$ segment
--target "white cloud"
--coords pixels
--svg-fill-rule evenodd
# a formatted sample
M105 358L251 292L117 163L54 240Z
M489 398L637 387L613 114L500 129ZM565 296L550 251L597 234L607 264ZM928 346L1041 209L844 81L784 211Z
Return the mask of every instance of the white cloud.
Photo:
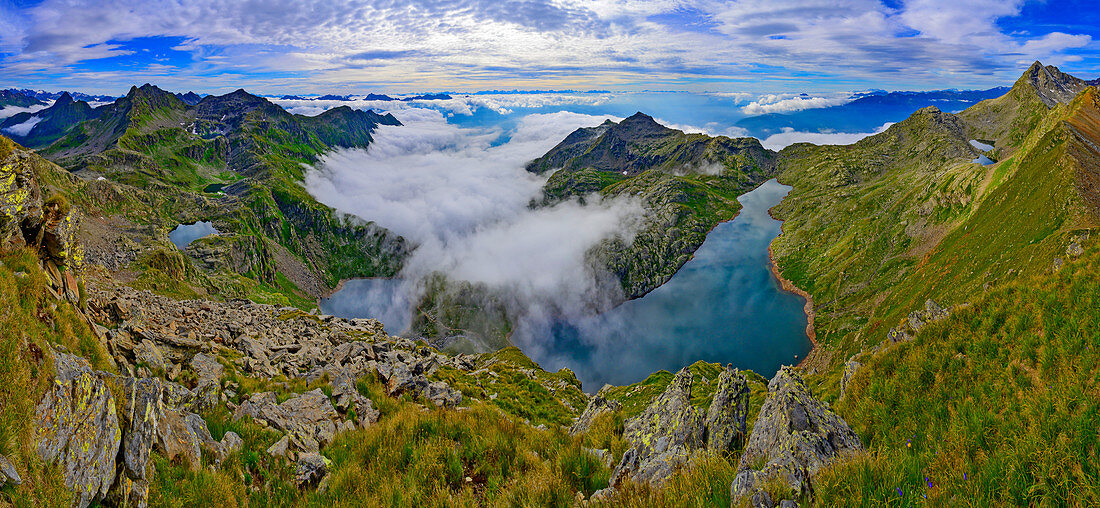
M1053 54L1071 48L1080 48L1088 45L1093 41L1090 35L1072 35L1060 32L1052 32L1040 38L1029 40L1021 46L1021 51L1026 55L1034 55L1041 57Z
M27 136L30 132L38 123L42 121L42 118L37 116L33 116L24 122L4 128L3 131L17 136Z
M514 298L521 307L550 305L560 309L584 307L591 300L605 297L597 274L586 262L584 254L601 240L617 235L629 238L643 208L631 198L612 200L589 199L587 206L571 200L549 208L528 209L530 201L539 196L544 178L525 172L523 164L547 151L576 128L600 124L605 118L565 112L527 115L509 132L493 129L463 129L447 123L441 111L412 108L401 111L402 127L380 127L369 150L343 150L328 155L306 177L306 189L319 200L341 211L371 220L408 238L417 246L401 276L414 282L433 272L444 272L454 279L483 283ZM494 144L503 134L510 138L505 144ZM415 290L415 283L405 287L406 292Z
M286 99L272 98L271 100L292 113L313 116L333 107L346 106L356 109L372 109L376 111L397 112L412 109L431 109L459 115L471 115L479 108L488 109L503 115L512 114L516 108L532 109L546 107L563 107L573 105L598 106L607 102L614 96L607 94L537 93L539 94L484 94L474 95L456 94L450 99L395 101L375 100L365 100L360 96L351 96L349 100ZM396 99L402 96L393 95Z
M49 101L48 103L25 107L11 106L0 108L0 119L4 119L25 112L32 113L50 107L53 101Z
M771 94L762 96L755 101L748 104L741 109L746 115L760 115L772 113L788 113L810 109L816 109L846 104L852 100L850 95L846 94L829 97L785 94Z
M812 132L797 131L789 127L783 128L782 132L772 135L760 142L764 147L773 150L779 150L796 143L806 142L821 145L845 145L854 143L866 137L883 132L893 124L887 123L871 132L863 133Z

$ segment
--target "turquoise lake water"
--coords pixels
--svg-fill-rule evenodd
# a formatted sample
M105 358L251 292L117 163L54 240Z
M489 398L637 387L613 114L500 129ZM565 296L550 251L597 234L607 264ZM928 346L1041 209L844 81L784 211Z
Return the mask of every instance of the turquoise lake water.
M567 366L576 372L586 391L595 392L605 383L621 385L639 381L657 370L675 371L698 360L734 365L770 377L781 365L797 363L810 349L811 343L805 333L807 322L803 297L784 291L770 269L768 246L780 232L781 222L770 217L767 210L779 203L791 188L772 180L739 198L744 208L734 220L718 225L691 259L669 281L640 299L629 301L601 315L550 324L549 330L518 331L512 339L548 371Z

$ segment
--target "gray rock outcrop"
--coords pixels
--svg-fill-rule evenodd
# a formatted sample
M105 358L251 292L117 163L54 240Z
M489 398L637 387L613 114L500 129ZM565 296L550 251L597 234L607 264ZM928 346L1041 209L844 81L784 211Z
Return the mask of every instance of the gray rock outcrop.
M4 455L0 455L0 488L7 484L20 485L22 480L15 467Z
M862 363L858 362L851 358L845 365L844 371L840 383L840 398L843 398L846 392L848 386L852 378L862 367Z
M275 393L269 392L254 394L240 406L234 416L235 420L247 416L265 422L280 431L287 433L287 445L293 452L315 452L333 440L338 429L337 424L339 416L329 399L319 388L312 391L297 395L279 404Z
M768 396L763 405L738 465L739 471L731 486L731 496L735 503L746 500L754 504L763 502L764 493L763 486L767 481L777 481L789 488L792 497L813 496L812 478L819 470L840 456L861 452L864 448L855 432L823 403L813 398L797 371L790 367L784 367L770 380Z
M626 421L624 425L624 438L630 446L612 472L611 485L616 488L626 479L660 485L692 457L693 453L706 449L721 453L732 451L743 441L747 416L749 391L744 374L728 366L721 374L716 391L706 413L691 404L692 373L685 367L676 374L663 393L652 402L641 414ZM597 396L588 404L593 413L617 408L617 403L596 400Z
M106 383L94 372L87 360L59 352L54 359L56 376L53 384L36 407L35 421L37 452L44 461L58 464L66 485L75 494L75 505L81 508L104 498L114 481L116 460L121 440L121 431L114 397Z
M677 373L665 391L640 414L625 423L624 438L631 445L612 473L611 485L616 486L629 477L637 482L661 483L673 473L676 468L688 460L692 451L702 448L704 443L704 420L699 410L691 405L691 393L692 375L686 367Z
M617 401L606 399L604 395L611 385L605 385L597 394L590 398L585 409L579 417L574 421L569 430L570 435L578 435L587 432L598 417L604 414L613 414L621 409L621 403Z
M740 372L727 365L720 375L717 386L707 413L704 423L707 433L707 449L725 453L731 452L744 441L746 434L746 425L748 414L748 402L749 388L746 380Z
M462 394L443 381L438 381L429 384L424 390L423 394L424 398L441 408L453 408L462 402Z
M904 323L888 331L887 338L891 344L912 340L918 332L928 324L946 319L950 315L950 311L941 307L938 303L931 299L927 299L923 309L913 311L907 317Z
M328 459L318 453L305 453L300 456L297 461L295 476L295 481L299 487L312 486L319 484L328 473L329 463Z

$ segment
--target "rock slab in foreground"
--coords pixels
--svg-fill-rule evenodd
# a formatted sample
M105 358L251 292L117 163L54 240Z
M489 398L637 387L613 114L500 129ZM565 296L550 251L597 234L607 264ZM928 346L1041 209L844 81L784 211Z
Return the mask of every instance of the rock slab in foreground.
M100 376L95 374L87 360L58 352L55 356L56 379L36 408L35 415L37 450L42 460L59 464L67 487L76 495L75 505L82 508L105 497L114 481L116 459L122 436L115 401L110 389Z
M768 396L763 405L738 466L740 471L731 485L731 496L734 504L745 500L754 505L772 506L772 500L762 489L767 481L779 481L790 489L793 497L809 496L813 494L812 478L817 471L839 457L860 452L863 447L858 437L848 424L821 402L813 398L797 371L790 367L783 367L770 382ZM763 468L755 469L753 465L762 464Z
M627 478L658 484L668 478L678 466L687 461L692 451L704 446L704 420L699 410L691 405L691 393L692 375L686 367L679 371L664 392L639 415L625 422L624 439L632 444L612 473L611 485L616 487Z
M720 375L717 387L712 399L705 421L705 426L707 430L707 449L722 452L731 452L742 443L746 434L749 389L747 381L739 371L727 365Z

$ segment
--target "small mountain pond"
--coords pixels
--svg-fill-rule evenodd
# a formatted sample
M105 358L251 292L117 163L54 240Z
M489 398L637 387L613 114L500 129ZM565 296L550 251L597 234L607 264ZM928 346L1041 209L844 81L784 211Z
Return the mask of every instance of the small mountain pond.
M183 250L193 241L207 236L219 234L211 222L201 221L191 224L182 224L178 226L169 233L169 239L178 249Z

